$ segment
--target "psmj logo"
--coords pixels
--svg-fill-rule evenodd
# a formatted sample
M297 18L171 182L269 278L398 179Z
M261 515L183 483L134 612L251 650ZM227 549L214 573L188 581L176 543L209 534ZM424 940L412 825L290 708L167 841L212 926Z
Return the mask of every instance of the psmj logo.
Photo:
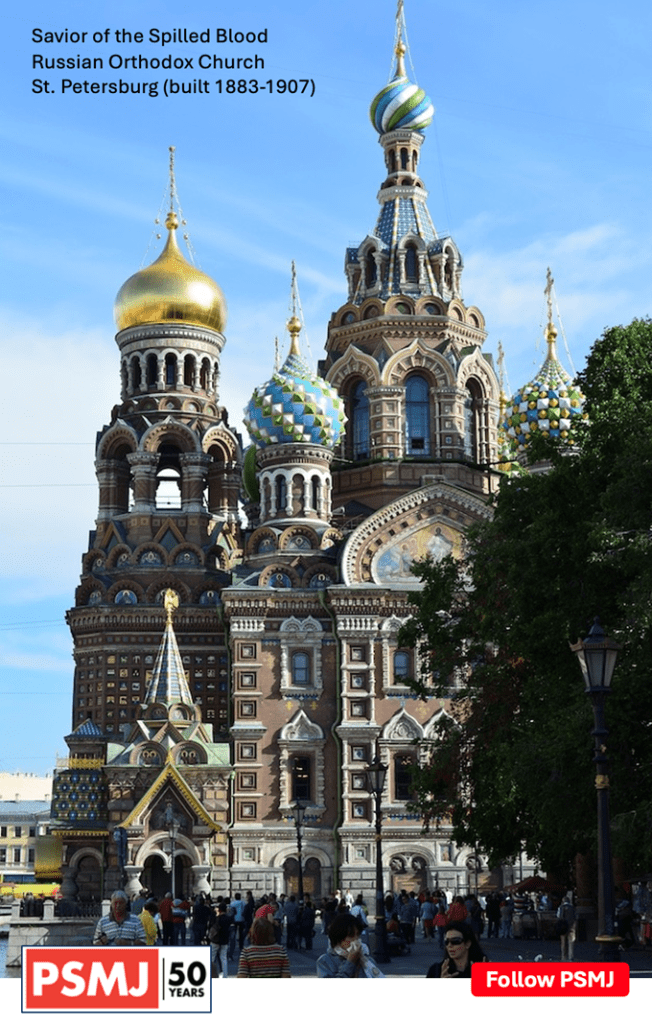
M162 1011L211 1012L211 986L210 951L208 947L113 947L30 947L23 947L22 972L22 1008L24 1012Z

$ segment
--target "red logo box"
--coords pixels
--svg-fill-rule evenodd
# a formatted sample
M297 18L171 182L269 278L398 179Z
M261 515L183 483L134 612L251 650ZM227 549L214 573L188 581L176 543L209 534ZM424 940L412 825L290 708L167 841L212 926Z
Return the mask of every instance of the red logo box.
M27 947L23 948L22 984L23 994L23 1011L122 1011L154 1010L159 1008L159 952L158 948L50 947Z

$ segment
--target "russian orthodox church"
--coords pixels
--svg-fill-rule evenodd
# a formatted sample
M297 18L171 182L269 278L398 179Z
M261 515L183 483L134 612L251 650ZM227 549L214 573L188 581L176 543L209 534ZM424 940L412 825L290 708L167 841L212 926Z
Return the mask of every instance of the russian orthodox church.
M374 802L365 770L376 756L389 766L381 808L384 888L438 886L465 891L485 865L472 850L456 848L446 823L427 835L409 808L412 764L421 759L447 705L438 699L418 700L404 680L418 672L412 651L398 648L398 631L409 615L408 594L420 584L410 570L415 558L461 555L465 530L490 514L487 501L499 484L499 435L510 444L499 382L491 357L482 350L486 335L483 313L462 299L463 256L451 237L436 234L418 164L433 104L406 75L401 9L398 5L395 75L371 103L371 118L385 158L376 225L360 245L345 250L347 298L328 323L325 357L315 374L303 357L295 282L287 359L253 393L244 415L251 442L246 449L219 402L218 384L227 308L220 288L180 254L173 167L165 249L155 263L133 275L118 292L115 310L122 383L121 400L97 438L98 515L68 620L74 640L75 671L70 758L55 778L53 815L62 844L64 892L71 895L112 888L127 876L128 888L168 889L171 871L177 891L298 891L296 807L303 809L303 886L317 896L336 889L375 892ZM544 400L540 384L516 403ZM572 401L558 389L558 405L572 416Z

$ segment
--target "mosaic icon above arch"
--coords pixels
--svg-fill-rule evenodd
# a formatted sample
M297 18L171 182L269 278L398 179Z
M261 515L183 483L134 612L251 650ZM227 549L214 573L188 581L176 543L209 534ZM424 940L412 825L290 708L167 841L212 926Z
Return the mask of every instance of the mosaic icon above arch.
M406 589L419 589L420 580L412 574L411 567L417 561L430 557L437 562L450 554L457 558L461 557L463 537L461 533L442 523L431 523L426 526L420 525L402 533L378 551L372 561L371 570L374 581L382 585L395 586L399 584Z

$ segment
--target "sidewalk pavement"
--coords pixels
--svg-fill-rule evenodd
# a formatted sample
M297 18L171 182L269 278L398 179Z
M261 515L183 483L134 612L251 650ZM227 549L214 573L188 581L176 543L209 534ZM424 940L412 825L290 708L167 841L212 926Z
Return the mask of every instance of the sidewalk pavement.
M546 962L560 962L560 944L558 940L492 939L481 939L482 948L490 962L532 962L539 956ZM410 955L394 956L389 964L379 966L388 977L424 977L432 964L444 958L436 939L425 940L419 930ZM326 951L328 943L326 936L320 932L319 925L313 941L313 950L288 950L292 977L316 977L316 960ZM652 947L630 949L620 953L621 961L629 964L631 978L652 978ZM596 942L575 942L574 962L597 962L598 947ZM370 928L368 943L373 958L374 936Z

